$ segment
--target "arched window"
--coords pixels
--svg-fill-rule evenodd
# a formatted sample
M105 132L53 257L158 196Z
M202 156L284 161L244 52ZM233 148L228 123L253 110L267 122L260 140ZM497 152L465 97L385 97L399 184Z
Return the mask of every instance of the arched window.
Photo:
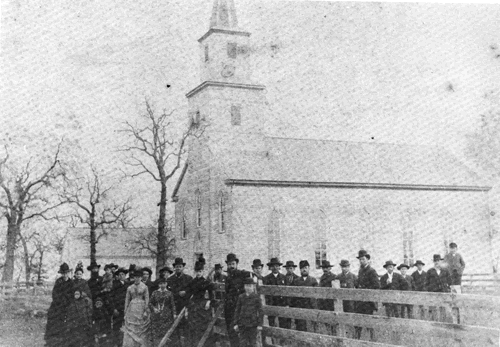
M268 231L268 258L279 257L280 255L280 227L279 212L275 209L273 209L270 216Z
M188 230L186 221L184 208L182 208L180 214L180 219L179 223L180 231L180 235L181 239L187 239Z
M327 259L327 225L326 221L327 221L326 215L323 210L319 210L318 213L315 213L313 219L314 217L316 222L315 225L315 261L316 269L320 269L323 261Z
M226 230L226 203L224 194L221 190L221 192L219 192L219 204L218 202L219 208L219 232L223 234Z
M195 194L196 204L196 224L199 228L201 225L201 210L202 206L201 201L201 194L199 190L196 190Z

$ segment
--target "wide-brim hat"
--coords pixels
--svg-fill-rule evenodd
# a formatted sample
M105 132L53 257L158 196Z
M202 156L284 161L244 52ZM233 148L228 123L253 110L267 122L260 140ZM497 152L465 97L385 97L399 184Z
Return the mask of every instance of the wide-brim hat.
M214 268L215 270L220 269L224 268L223 267L220 263L216 263L218 264L215 264Z
M68 264L67 263L63 263L62 265L61 263L58 273L64 274L62 273L64 273L72 271L72 269L70 269Z
M399 270L404 267L408 269L410 268L410 266L404 263L400 264L397 268Z
M355 258L360 259L362 257L367 257L365 258L370 259L370 256L366 250L361 250L358 252L358 256Z
M143 267L141 270L141 272L147 271L149 274L149 276L151 276L153 272L151 268L149 267Z
M291 267L295 268L298 266L296 265L295 265L293 261L287 261L285 264L285 268L289 268Z
M340 267L345 267L350 266L350 262L347 260L341 260L340 264L339 262Z
M299 268L301 269L307 266L310 266L309 262L306 260L301 260L299 263Z
M324 268L330 268L334 266L332 265L331 265L329 261L325 260L323 260L321 266L319 267Z
M434 263L435 261L439 261L444 260L443 257L442 259L440 254L435 254L434 253L433 258Z
M388 266L392 265L393 266L397 266L397 264L393 263L392 260L388 260L383 266L385 268Z
M415 266L419 265L419 264L423 266L425 266L425 262L424 264L421 260L417 260L414 265Z
M167 272L171 274L174 272L170 267L166 266L162 268L158 271L161 273L164 272Z
M115 272L116 276L117 275L120 273L128 274L126 273L130 272L126 269L124 268L118 268Z
M109 268L110 269L113 267L111 265L113 264L105 264L104 269L105 270Z
M185 266L186 264L183 260L182 258L178 257L177 259L176 257L173 264L172 264L174 268L176 265L180 265Z
M100 265L95 262L91 262L91 263L87 268L88 271L90 271L95 267L99 268L102 266Z
M283 265L279 260L278 258L271 258L270 262L267 263L267 266L270 267L276 265L280 266Z
M234 261L237 263L239 263L239 259L237 257L234 253L229 253L226 258L226 261L224 262L228 263Z

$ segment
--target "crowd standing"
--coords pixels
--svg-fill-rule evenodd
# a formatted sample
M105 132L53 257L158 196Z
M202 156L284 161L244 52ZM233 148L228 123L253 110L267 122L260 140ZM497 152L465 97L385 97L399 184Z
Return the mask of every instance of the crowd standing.
M104 266L104 276L99 275L100 265L94 262L86 268L90 273L90 280L83 280L84 269L81 265L74 270L74 278L70 278L71 270L66 262L62 264L52 294L52 303L48 312L45 340L48 347L85 347L89 346L130 347L156 347L181 312L186 312L174 333L168 341L168 346L183 347L197 345L207 328L218 305L223 304L226 326L231 347L246 346L255 346L263 323L262 303L254 288L259 285L372 289L410 291L449 292L453 286L460 288L462 274L465 267L463 257L457 253L457 244L450 243L450 253L443 258L438 254L433 255L434 266L427 271L423 270L424 262L417 260L413 266L417 268L411 275L407 274L410 265L403 263L399 265L388 259L383 266L387 272L380 277L370 264L370 254L364 250L358 251L359 269L357 276L350 271L350 261L343 259L340 263L341 272L337 275L332 272L334 265L327 261L322 262L323 275L318 279L310 275L310 263L302 259L297 266L291 259L284 264L285 272L281 272L282 263L275 257L266 264L271 272L263 277L264 265L260 259L255 259L252 264L252 271L238 270L239 260L233 252L226 256L227 276L223 272L224 265L218 264L204 277L205 261L202 256L195 262L194 277L184 273L185 263L182 258L176 258L172 266L160 269L159 276L155 281L151 280L152 271L149 267L139 268L131 264L128 270L112 263ZM317 299L298 297L265 296L266 305L334 311L333 299ZM295 328L300 331L316 331L318 325L305 320L268 316L269 325L287 329ZM373 302L343 300L343 312L372 315L379 307ZM383 303L387 317L413 318L422 316L420 311L415 315L411 305ZM334 324L322 324L327 334L335 335L338 327ZM225 283L225 296L214 291L214 283ZM360 339L362 327L354 327L354 338ZM437 319L437 308L430 308L431 319ZM205 346L215 346L215 341L213 336L206 341ZM371 339L375 338L373 329L367 329ZM299 266L300 274L294 273Z

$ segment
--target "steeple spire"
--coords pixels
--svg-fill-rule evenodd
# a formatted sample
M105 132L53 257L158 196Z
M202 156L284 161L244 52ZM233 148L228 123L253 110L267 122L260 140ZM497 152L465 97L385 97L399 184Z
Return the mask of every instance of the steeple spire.
M214 28L237 29L238 25L235 7L234 0L214 0L214 4L210 21L210 28Z

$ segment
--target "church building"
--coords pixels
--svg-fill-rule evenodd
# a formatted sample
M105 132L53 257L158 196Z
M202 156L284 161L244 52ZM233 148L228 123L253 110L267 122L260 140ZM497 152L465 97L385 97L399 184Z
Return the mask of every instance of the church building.
M182 257L191 270L198 255L203 254L209 266L224 262L228 252L235 252L240 260L240 267L249 269L253 259L259 258L265 263L272 257L278 257L281 262L308 260L314 273L319 274L321 260L328 260L335 265L333 271L338 272L340 259L348 259L355 269L357 250L364 249L371 253L373 266L379 271L386 260L411 264L420 258L430 268L434 253L446 254L449 242L456 242L469 267L465 272L492 273L494 259L488 193L491 187L474 172L443 148L399 144L338 141L274 137L266 135L266 119L273 116L267 113L265 87L252 79L250 39L252 34L239 27L233 0L215 0L208 31L199 39L201 71L201 83L186 94L193 125L204 130L200 137L191 139L186 162L172 195L175 206L175 228L178 249L176 256Z

